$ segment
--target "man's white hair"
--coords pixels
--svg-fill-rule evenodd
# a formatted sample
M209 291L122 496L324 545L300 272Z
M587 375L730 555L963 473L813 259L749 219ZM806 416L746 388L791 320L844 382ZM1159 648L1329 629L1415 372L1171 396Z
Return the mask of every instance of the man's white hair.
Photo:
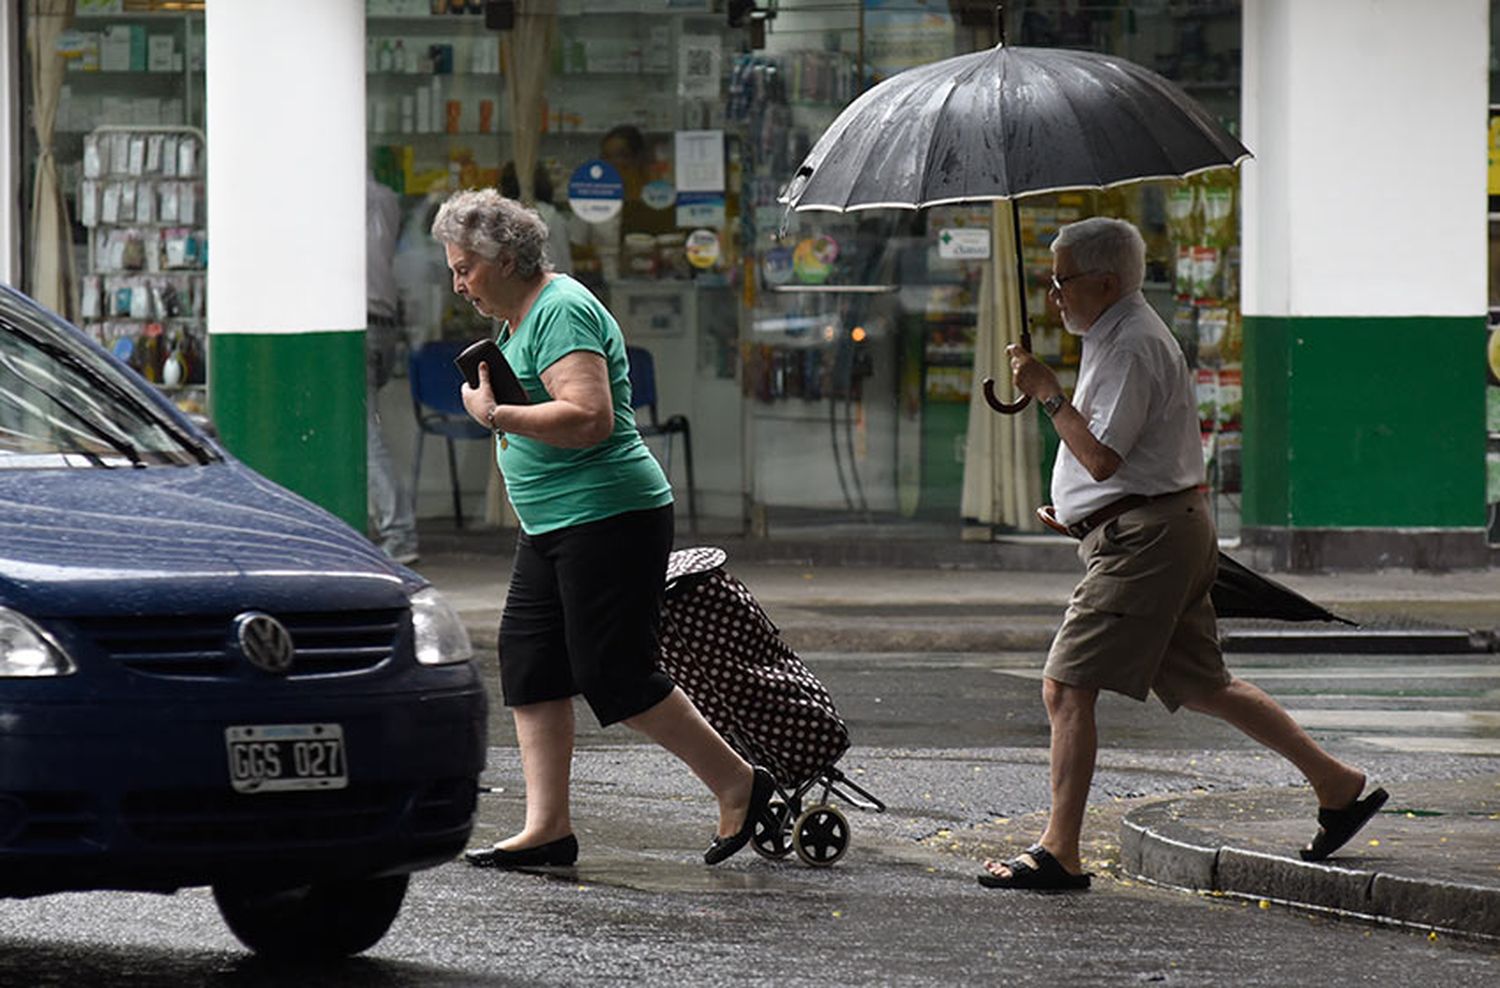
M1079 272L1111 272L1121 279L1123 291L1129 293L1140 289L1144 281L1146 244L1138 229L1129 221L1108 217L1093 217L1062 226L1050 247L1054 254L1067 248Z

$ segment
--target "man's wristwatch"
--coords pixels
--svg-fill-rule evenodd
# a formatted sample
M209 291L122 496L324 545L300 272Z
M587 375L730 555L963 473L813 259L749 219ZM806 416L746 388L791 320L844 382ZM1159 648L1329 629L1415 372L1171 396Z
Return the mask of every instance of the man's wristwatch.
M1041 406L1050 419L1056 415L1056 414L1068 401L1065 395L1060 392L1057 394L1041 401Z

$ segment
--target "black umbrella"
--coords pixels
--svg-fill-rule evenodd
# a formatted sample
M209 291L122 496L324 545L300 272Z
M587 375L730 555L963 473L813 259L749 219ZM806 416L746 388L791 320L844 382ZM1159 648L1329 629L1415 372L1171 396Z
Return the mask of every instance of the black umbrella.
M1165 78L1119 57L1083 51L1005 46L1003 36L997 47L906 70L868 90L843 110L810 151L780 199L792 210L849 211L878 208L918 209L940 204L1005 199L1066 190L1099 189L1135 182L1182 178L1206 170L1235 167L1250 153L1193 100ZM992 380L984 381L986 398L998 411L1019 412L1028 398L1008 406L994 398ZM1019 285L1025 285L1017 211L1012 211ZM1018 292L1022 347L1030 349L1024 291Z
M851 103L826 130L796 172L782 199L797 210L820 209L919 208L946 203L996 199L1180 177L1237 164L1250 153L1201 107L1172 82L1125 59L1092 52L1002 45L906 70L873 87Z
M1256 573L1220 551L1218 561L1218 573L1211 590L1211 598L1216 614L1220 617L1269 618L1290 621L1326 621L1358 626L1355 622L1333 613L1280 583Z

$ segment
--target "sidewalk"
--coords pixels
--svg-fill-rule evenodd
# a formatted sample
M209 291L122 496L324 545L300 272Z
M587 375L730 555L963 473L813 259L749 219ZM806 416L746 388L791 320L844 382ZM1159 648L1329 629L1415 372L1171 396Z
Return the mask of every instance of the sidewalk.
M1500 774L1462 780L1400 785L1380 813L1328 862L1303 863L1295 852L1317 831L1306 789L1280 789L1168 799L1129 812L1120 824L1121 866L1127 873L1159 884L1343 913L1452 933L1500 938Z
M1295 855L1317 829L1306 791L1282 789L1173 798L1132 810L1121 823L1121 862L1128 874L1161 884L1342 912L1440 930L1500 939L1500 774L1463 780L1400 786L1375 820L1330 862L1307 865ZM1071 541L1035 540L1010 561L1016 568L939 568L942 546L900 548L845 546L843 564L821 562L827 556L787 544L706 538L678 544L717 544L728 551L727 570L745 583L793 647L803 652L1034 652L1041 661L1077 576ZM1500 652L1500 569L1442 574L1379 571L1312 575L1274 574L1274 578L1331 610L1382 632L1381 650L1399 650L1403 636L1448 643L1454 651ZM415 566L458 608L480 653L493 652L509 569L511 537L495 533L423 532L423 557ZM1265 636L1298 635L1301 647L1313 648L1323 626L1258 622L1224 622L1226 649L1263 650Z

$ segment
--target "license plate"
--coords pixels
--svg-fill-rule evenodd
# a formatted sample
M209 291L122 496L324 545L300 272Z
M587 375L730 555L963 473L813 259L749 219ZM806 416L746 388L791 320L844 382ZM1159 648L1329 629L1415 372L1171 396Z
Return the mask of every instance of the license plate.
M236 791L250 793L295 790L339 789L347 787L348 779L342 728L340 724L297 724L283 725L230 726L224 729L231 783Z

